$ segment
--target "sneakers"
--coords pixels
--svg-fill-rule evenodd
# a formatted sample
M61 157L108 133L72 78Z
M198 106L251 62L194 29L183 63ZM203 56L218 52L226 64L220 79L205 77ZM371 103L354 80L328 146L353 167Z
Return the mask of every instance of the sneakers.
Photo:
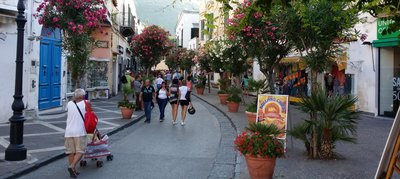
M175 125L179 122L173 121L172 124Z
M164 119L161 119L158 121L163 122L164 122Z
M186 123L182 121L181 124L181 126L184 126L185 124Z

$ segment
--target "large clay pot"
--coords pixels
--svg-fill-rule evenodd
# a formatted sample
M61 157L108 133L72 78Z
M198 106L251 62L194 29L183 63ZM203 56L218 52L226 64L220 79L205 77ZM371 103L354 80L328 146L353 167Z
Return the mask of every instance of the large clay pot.
M273 177L276 160L276 158L271 158L273 159L267 158L262 158L254 157L247 155L245 157L247 165L247 166L250 176L251 179L272 179Z
M121 112L123 120L124 119L131 119L132 117L133 111L135 110L124 107L120 107Z
M205 94L204 93L205 88L196 88L197 94L201 95Z
M238 112L239 107L240 103L232 102L227 102L228 110L230 112Z
M221 104L226 105L227 103L227 99L229 96L229 94L218 94L220 101Z
M249 123L249 124L257 122L256 121L257 113L250 112L246 111L246 113L245 111L247 119Z

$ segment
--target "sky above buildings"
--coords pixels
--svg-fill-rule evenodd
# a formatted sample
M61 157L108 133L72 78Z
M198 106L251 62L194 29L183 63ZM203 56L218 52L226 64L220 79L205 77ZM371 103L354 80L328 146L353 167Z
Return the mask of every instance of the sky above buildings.
M198 10L199 0L175 0L175 4L173 0L135 0L138 17L141 21L146 23L148 25L158 25L165 28L167 30L172 34L175 34L175 27L179 15L182 10Z

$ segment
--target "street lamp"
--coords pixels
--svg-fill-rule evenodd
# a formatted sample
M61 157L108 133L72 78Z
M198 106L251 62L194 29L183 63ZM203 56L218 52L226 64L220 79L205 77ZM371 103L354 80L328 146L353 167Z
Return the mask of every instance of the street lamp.
M22 99L23 97L22 93L23 71L23 59L24 37L24 27L27 20L24 15L25 7L24 0L18 0L18 4L17 6L18 12L16 20L17 26L17 40L16 63L15 85L14 100L12 105L13 115L9 120L10 122L10 143L5 152L5 160L10 161L16 161L25 160L27 156L27 150L23 144L23 133L24 123L25 119L23 115L24 104Z

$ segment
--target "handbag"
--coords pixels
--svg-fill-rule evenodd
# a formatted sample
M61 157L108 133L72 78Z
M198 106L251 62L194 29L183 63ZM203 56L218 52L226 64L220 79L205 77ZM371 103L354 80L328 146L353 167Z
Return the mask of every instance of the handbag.
M194 107L193 106L192 104L188 109L188 113L192 115L195 114L196 111Z

